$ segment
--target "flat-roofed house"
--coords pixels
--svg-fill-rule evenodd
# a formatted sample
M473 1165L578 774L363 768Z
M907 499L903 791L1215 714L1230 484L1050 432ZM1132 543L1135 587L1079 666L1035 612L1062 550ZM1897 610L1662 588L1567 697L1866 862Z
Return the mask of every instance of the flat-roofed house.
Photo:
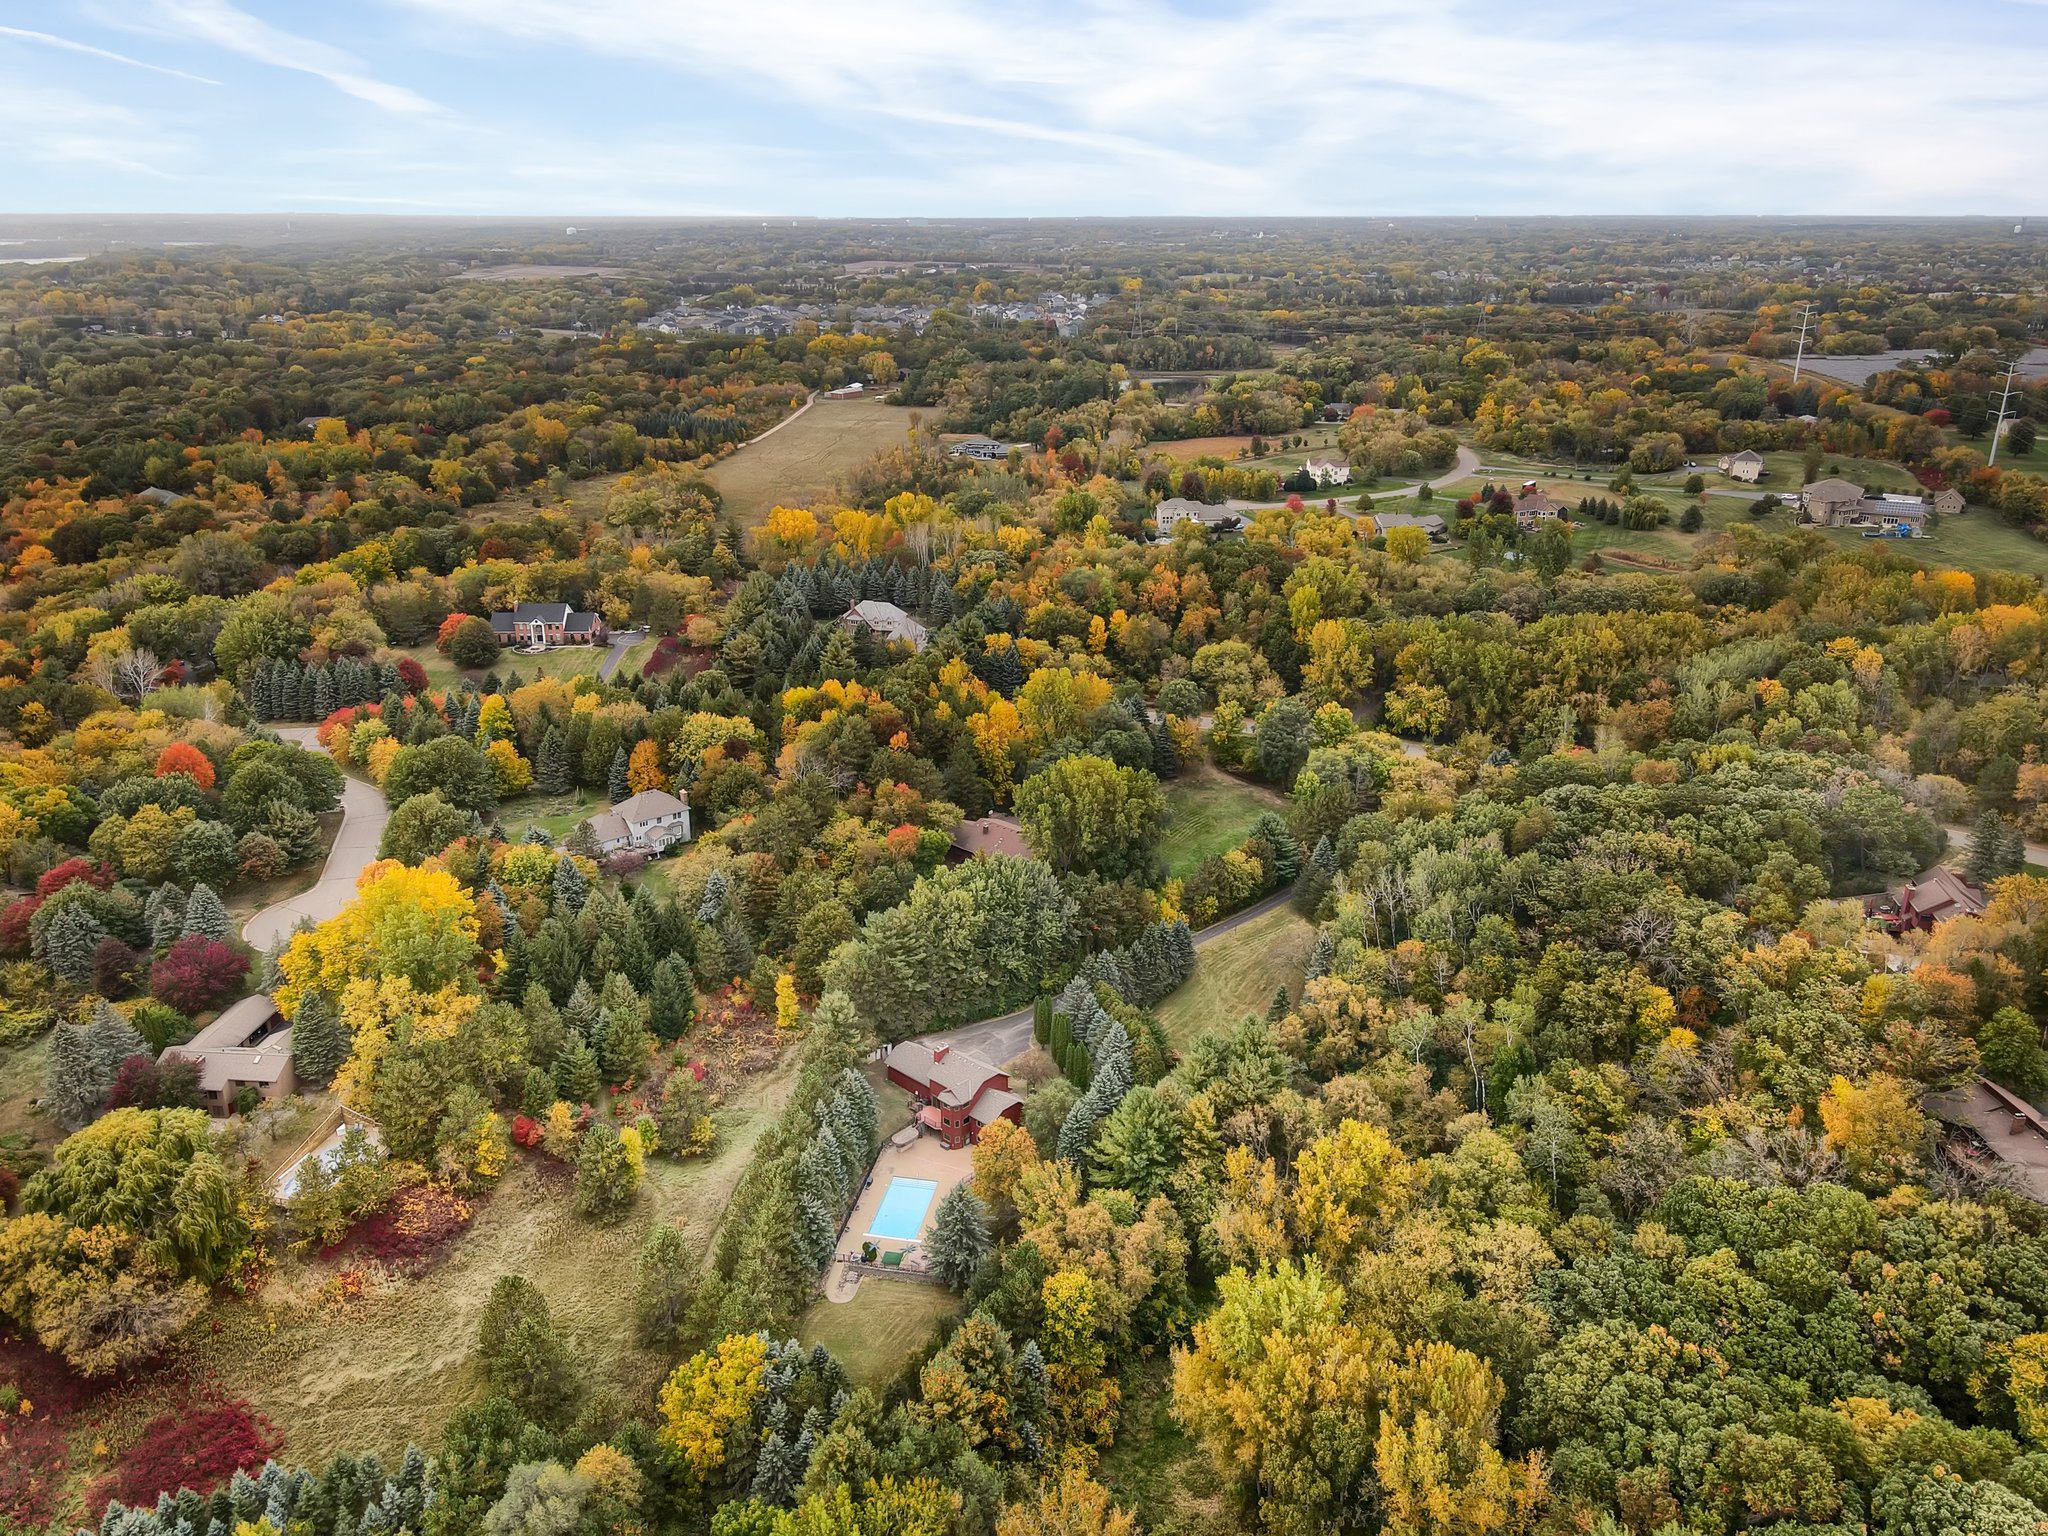
M1212 531L1231 531L1241 527L1242 519L1237 513L1184 498L1175 497L1162 500L1155 510L1155 526L1158 534L1169 534L1183 522L1194 522Z
M1733 480L1753 484L1761 479L1765 468L1765 462L1762 456L1754 450L1746 449L1734 453L1721 456L1718 462L1719 470Z
M608 632L602 618L594 612L576 611L567 602L524 602L509 611L494 612L490 617L491 628L501 645L536 645L554 647L571 644L594 645L603 642Z
M628 850L658 854L691 838L690 809L686 798L658 789L644 790L589 818L588 824L601 852L608 854Z
M269 995L258 993L237 1001L189 1040L166 1048L160 1055L159 1061L184 1060L197 1067L199 1102L211 1114L221 1117L233 1112L235 1100L243 1088L252 1088L266 1102L290 1095L297 1087L291 1052L291 1030Z
M1010 1090L1007 1072L958 1047L931 1045L912 1040L892 1046L884 1061L889 1081L906 1091L918 1105L918 1123L936 1132L947 1149L958 1149L976 1140L983 1129L1001 1117L1021 1124L1023 1098Z
M862 600L851 603L842 618L842 622L851 628L865 629L890 643L904 643L921 652L927 642L928 632L922 623L896 604L877 600Z
M1005 462L1010 451L1007 445L986 436L977 434L965 438L950 445L947 452L953 456L964 457L986 462Z

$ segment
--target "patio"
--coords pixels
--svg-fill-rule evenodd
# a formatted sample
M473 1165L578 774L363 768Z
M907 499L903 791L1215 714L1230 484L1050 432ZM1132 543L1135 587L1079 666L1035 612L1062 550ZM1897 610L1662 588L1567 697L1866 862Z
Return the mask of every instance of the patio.
M920 1134L906 1145L898 1146L894 1139L885 1144L840 1234L835 1255L857 1254L873 1225L892 1180L899 1178L931 1181L935 1187L918 1234L927 1229L939 1205L956 1186L971 1176L972 1162L970 1149L947 1150L934 1135ZM862 1280L836 1255L826 1275L824 1294L830 1302L851 1301ZM901 1242L875 1239L878 1250L914 1251L916 1241Z

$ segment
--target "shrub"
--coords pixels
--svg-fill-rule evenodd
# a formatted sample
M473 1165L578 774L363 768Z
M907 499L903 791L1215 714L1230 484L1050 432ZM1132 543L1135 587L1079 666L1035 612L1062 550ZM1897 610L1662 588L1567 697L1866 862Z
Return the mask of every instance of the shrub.
M91 960L94 989L107 999L124 997L136 990L140 963L137 952L119 939L109 935L96 946Z
M82 880L101 890L109 889L115 880L114 871L106 863L82 857L71 857L52 867L36 881L36 896L47 898L75 881Z
M175 742L165 747L154 766L154 777L162 778L175 774L183 774L191 778L203 789L212 789L217 779L213 763L197 748L185 742Z
M218 1005L240 991L249 967L248 957L224 943L196 934L188 934L171 945L151 970L151 991L156 998L189 1015Z
M31 945L31 921L42 904L41 897L26 896L17 899L0 912L0 954L18 958L29 954Z
M418 695L427 688L429 680L423 665L413 657L401 657L398 663L398 671L401 682L408 694Z
M103 1507L112 1498L130 1505L153 1505L159 1493L175 1493L184 1487L206 1495L229 1481L237 1471L256 1470L278 1450L282 1440L273 1426L237 1399L204 1406L190 1405L151 1421L114 1469L95 1484L87 1501L90 1507Z
M474 670L490 667L498 661L500 650L496 637L487 620L473 616L463 616L451 631L444 625L445 653L456 666Z

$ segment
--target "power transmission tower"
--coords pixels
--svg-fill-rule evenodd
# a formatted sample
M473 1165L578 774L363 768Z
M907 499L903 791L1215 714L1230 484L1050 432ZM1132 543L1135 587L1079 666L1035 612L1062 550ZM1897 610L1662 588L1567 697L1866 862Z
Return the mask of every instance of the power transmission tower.
M1992 443L1986 467L1995 466L1998 449L2007 419L2009 405L2015 382L2018 363L2016 359L2009 367L1997 414L1992 425Z
M1792 376L1792 383L1797 385L1803 363L1803 354L1814 303L1810 301L1803 306L1799 339Z

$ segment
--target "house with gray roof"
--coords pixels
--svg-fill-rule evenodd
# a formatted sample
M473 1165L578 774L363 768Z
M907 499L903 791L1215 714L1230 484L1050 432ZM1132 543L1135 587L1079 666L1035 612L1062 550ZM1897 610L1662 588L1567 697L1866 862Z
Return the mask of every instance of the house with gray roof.
M603 643L608 635L608 628L598 613L573 610L568 602L522 602L512 610L495 612L489 617L492 628L501 645L538 646L552 648L570 644L593 645Z
M641 791L589 818L588 824L602 854L629 851L659 854L691 838L690 808L685 797L657 789Z

